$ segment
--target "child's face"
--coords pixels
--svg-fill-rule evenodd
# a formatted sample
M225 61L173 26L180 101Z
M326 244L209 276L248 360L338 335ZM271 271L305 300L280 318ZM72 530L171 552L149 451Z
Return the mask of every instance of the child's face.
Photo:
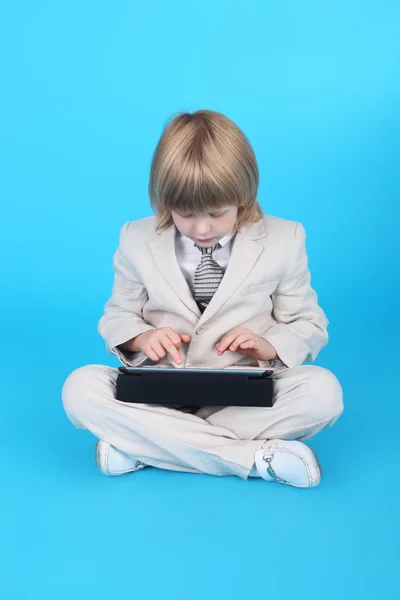
M179 213L171 210L171 214L176 227L183 235L189 238L201 247L212 247L221 239L233 230L237 219L238 208L230 205L204 214Z

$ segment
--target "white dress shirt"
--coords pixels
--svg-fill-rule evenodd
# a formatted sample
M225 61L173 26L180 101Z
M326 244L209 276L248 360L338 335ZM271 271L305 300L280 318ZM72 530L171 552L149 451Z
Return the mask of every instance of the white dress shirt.
M183 274L193 294L194 294L194 277L196 269L201 259L201 251L196 247L191 239L185 236L176 228L175 245L176 257ZM213 258L221 267L224 273L229 261L235 235L235 232L231 232L219 240L219 244L223 247L216 249L213 253Z

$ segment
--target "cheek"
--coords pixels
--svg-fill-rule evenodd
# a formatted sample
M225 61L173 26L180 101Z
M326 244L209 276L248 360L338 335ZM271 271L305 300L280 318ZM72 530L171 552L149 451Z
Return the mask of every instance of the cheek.
M192 231L192 224L190 220L187 220L181 219L177 227L183 235L190 236L190 235Z
M179 217L180 216L173 216L173 219L176 226L180 231L186 231L188 228L188 221Z
M223 225L225 229L227 229L232 230L236 222L236 218L231 216L230 216L226 218Z
M182 219L180 223L180 227L185 231L189 231L191 228L192 224L190 220L186 220Z

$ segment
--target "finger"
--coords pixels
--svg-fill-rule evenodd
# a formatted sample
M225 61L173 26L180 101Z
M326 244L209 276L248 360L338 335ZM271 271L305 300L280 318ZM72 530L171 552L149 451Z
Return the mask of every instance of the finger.
M170 339L167 335L161 342L163 346L167 351L173 358L177 364L181 364L182 361L179 353L175 345ZM180 345L180 341L179 339L179 343Z
M223 337L222 339L216 346L218 353L223 353L231 344L236 338L238 334L237 330L233 330L235 331L230 332Z
M173 330L172 329L167 331L167 339L170 339L174 345L177 350L177 356L179 359L178 364L182 363L181 357L179 351L181 347L182 343L181 335L177 333Z
M239 335L229 347L229 350L232 351L236 351L239 346L243 343L249 341L250 337L249 334L244 333L244 334Z
M181 364L182 360L179 351L181 347L181 335L169 327L166 332L166 344L168 344L168 350L171 355L174 359L177 364ZM171 340L171 343L168 341Z
M171 341L177 349L178 350L180 349L181 345L181 338L179 334L177 333L172 329L167 329L165 332L167 339L171 340Z
M180 336L174 329L170 328L163 328L157 331L161 332L160 333L160 339L164 339L166 335L175 345L182 343L181 342L181 338Z
M158 361L159 359L159 358L154 350L149 346L150 347L146 347L143 351L145 355L153 361Z
M256 346L256 341L254 340L248 340L248 341L241 343L239 347L241 348L239 349L254 349Z
M162 343L158 340L154 340L152 343L151 348L155 353L157 357L157 360L166 356L166 353Z
M179 334L182 340L182 341L187 342L191 340L191 336L186 334Z

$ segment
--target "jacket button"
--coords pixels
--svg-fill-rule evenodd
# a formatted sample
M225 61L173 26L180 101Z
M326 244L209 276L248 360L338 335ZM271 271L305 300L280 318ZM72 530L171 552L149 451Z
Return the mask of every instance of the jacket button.
M201 334L205 332L206 330L206 328L204 327L200 327L196 332L196 334Z

